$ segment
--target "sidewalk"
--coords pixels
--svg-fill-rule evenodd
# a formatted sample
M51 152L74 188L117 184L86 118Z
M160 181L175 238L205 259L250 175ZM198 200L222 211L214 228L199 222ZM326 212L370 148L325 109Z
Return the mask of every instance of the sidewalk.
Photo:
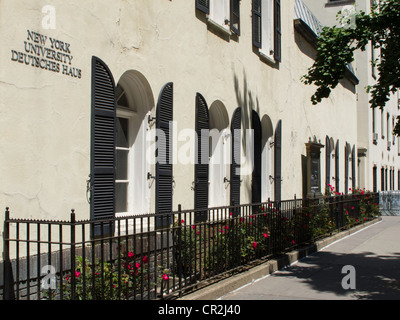
M307 299L332 300L343 299L347 300L368 299L400 299L400 216L383 216L381 221L333 243L313 254L294 263L290 266L251 282L218 298L220 300L290 300ZM353 266L355 271L355 289L343 290L342 280L348 273L342 273L342 268L348 265Z

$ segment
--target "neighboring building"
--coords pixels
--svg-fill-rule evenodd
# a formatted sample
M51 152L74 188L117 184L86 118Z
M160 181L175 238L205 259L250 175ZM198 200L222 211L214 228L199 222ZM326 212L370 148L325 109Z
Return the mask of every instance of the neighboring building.
M227 1L150 0L111 1L3 0L0 4L0 92L0 150L0 207L10 207L12 217L67 220L71 207L76 210L77 220L177 210L178 204L187 209L286 199L324 193L326 184L335 184L339 192L347 192L357 179L355 164L358 158L356 151L366 147L369 161L375 161L370 151L371 145L359 138L361 134L372 136L371 130L358 127L357 79L351 71L326 100L314 107L310 100L315 88L303 84L300 79L312 65L315 54L309 10L305 16L294 11L302 2L291 0ZM393 162L395 144L389 153L385 147L382 163L397 170ZM369 186L370 175L365 180L361 169L359 186ZM157 128L159 140L173 142L159 145L153 141ZM202 130L215 129L209 134L195 136ZM379 148L388 139L385 131L385 140L379 137ZM196 164L195 158L211 160ZM389 125L395 114L389 112ZM361 67L355 70L357 75L363 71ZM247 143L252 135L255 143Z
M376 66L372 66L371 61L379 58L379 49L373 49L371 42L367 47L365 51L357 51L355 57L355 71L360 82L357 88L357 118L358 136L357 141L358 151L358 173L357 186L373 191L378 191L395 190L400 189L400 140L393 133L394 126L400 113L399 92L393 95L383 110L370 108L369 100L370 96L364 89L369 85L376 84L377 70ZM325 25L331 26L337 24L336 15L341 10L344 5L355 5L356 10L360 10L369 13L374 0L355 0L351 1L303 0L306 5L314 12L318 18Z

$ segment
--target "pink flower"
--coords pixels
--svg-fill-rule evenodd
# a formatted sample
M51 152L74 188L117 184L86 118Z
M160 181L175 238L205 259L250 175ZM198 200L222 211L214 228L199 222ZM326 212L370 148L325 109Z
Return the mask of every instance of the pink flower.
M75 271L75 276L78 278L79 277L81 273L77 271Z
M196 227L197 226L193 225L192 227L193 231Z
M268 238L268 234L266 233L263 234L264 238Z
M167 281L169 278L167 274L163 274L162 276L162 280L165 281Z
M128 258L133 258L134 257L134 253L132 252L128 252Z
M295 242L296 241L292 240L292 244L295 244Z
M255 250L257 247L257 242L254 241L252 245Z
M136 264L136 268L139 269L141 265L139 265L141 264L137 262Z

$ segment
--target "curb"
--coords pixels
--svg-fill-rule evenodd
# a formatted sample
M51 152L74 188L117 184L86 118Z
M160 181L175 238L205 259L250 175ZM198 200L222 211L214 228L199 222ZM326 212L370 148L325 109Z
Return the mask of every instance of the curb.
M222 280L207 287L186 295L178 300L216 300L221 297L260 278L264 277L292 264L297 261L312 254L321 250L334 242L344 238L372 225L382 220L382 218L380 217L375 219L325 238L317 241L313 244L307 246L284 254L276 258L267 261L242 273L233 276L227 279Z

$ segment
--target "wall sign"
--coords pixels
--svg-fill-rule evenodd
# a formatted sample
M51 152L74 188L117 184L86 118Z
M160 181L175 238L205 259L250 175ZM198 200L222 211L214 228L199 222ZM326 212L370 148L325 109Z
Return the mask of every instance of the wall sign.
M53 72L79 79L82 77L82 71L73 65L73 56L71 50L71 45L68 43L33 31L27 30L27 37L23 44L23 51L11 50L11 61L31 66L36 68Z

